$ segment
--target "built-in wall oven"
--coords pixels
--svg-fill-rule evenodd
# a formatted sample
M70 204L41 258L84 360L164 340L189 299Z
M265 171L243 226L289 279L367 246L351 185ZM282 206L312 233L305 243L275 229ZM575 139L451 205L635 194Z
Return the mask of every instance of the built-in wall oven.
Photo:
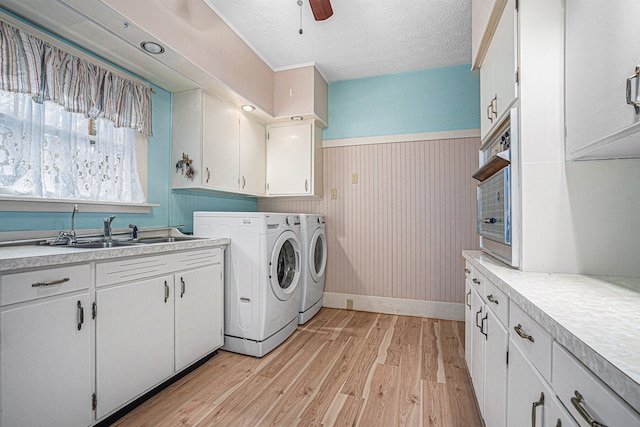
M519 189L517 111L514 107L496 129L483 143L480 149L480 168L474 173L473 177L480 181L477 188L478 211L477 228L482 250L489 253L514 267L518 267L520 258L519 231Z

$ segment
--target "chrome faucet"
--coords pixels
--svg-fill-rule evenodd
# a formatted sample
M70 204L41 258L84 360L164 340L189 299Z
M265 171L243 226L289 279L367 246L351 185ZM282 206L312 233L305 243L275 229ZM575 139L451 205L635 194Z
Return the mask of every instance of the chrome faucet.
M66 239L66 244L74 244L77 242L77 238L75 228L75 215L78 211L78 205L74 204L71 220L71 229L68 231L61 231L55 240L54 240L53 244L57 244Z
M105 218L103 219L104 223L104 227L103 232L105 241L106 240L111 240L111 224L114 219L115 219L115 215L111 215L109 218Z
M134 240L138 238L138 228L137 226L133 224L129 224L129 228L133 229L132 230L132 239L134 239Z

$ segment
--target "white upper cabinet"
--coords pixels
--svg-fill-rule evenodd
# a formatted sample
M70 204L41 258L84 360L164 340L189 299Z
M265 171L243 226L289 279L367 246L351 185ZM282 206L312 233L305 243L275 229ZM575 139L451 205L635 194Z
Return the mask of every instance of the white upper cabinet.
M516 49L516 42L517 34L516 27L517 21L516 17L515 0L508 0L487 50L480 70L481 80L481 135L483 140L501 120L504 114L517 98L516 64L517 60Z
M495 30L498 20L507 0L472 0L472 65L473 69L478 69L482 63L490 41Z
M174 167L171 186L175 189L208 189L217 191L258 195L263 195L265 190L264 179L265 126L243 115L238 108L199 89L173 94L172 153L172 160ZM185 156L190 158L193 175L188 174L189 168L184 162L180 168L178 164Z
M280 123L269 126L268 130L267 151L267 191L269 196L301 196L305 195L316 196L322 196L322 130L315 120L309 120L292 123Z
M620 0L613 3L603 0L584 1L576 0L566 0L566 51L565 80L566 160L621 158L640 157L640 76L637 68L640 64L640 50L638 46L640 30L636 20L640 14L640 3L636 0Z

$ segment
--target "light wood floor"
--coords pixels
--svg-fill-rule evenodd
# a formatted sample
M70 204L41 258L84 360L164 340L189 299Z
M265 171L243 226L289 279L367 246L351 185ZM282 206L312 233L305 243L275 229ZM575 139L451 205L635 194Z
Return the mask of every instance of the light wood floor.
M482 426L464 360L464 325L460 322L323 308L311 321L300 327L290 338L269 354L260 359L222 351L202 366L150 399L118 421L116 426L296 426L454 426Z

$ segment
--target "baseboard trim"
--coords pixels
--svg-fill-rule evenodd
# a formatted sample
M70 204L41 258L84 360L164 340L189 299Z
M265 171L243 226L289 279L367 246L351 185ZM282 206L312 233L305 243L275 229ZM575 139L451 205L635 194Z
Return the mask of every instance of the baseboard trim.
M464 321L464 304L419 300L415 300L373 296L359 295L342 293L324 292L323 301L323 307L346 309L347 305L347 300L353 300L353 310L412 316L434 318L448 320Z
M480 129L467 129L465 130L442 131L432 132L428 132L405 134L387 135L338 139L328 140L323 140L323 148L327 148L347 146L358 145L365 145L387 143L405 142L424 141L450 139L471 138L480 137Z

